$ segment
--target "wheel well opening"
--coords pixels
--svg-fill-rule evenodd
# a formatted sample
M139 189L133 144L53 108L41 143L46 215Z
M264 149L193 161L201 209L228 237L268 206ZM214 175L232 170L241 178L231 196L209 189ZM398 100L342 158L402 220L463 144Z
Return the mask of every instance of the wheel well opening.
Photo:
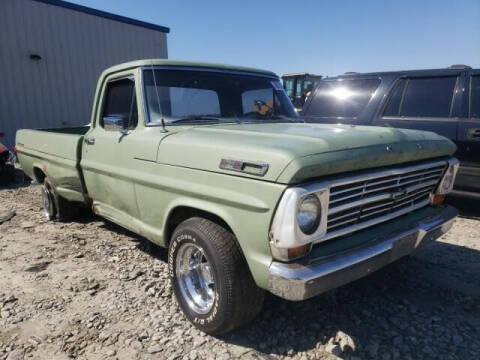
M209 220L223 227L229 231L233 233L232 229L230 227L223 219L216 215L212 213L202 210L185 206L181 206L174 209L169 216L167 223L165 235L165 243L168 247L172 235L178 225L182 222L192 217L201 217Z
M34 170L34 174L35 178L36 181L41 184L44 180L46 176L42 170L40 168L36 167L32 170Z

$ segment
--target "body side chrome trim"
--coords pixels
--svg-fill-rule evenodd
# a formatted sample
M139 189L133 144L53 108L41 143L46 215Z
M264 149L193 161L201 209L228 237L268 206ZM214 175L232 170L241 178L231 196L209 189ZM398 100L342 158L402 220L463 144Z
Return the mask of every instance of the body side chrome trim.
M267 172L269 168L269 164L261 161L255 161L243 160L227 158L222 158L220 162L219 167L221 169L232 171L240 172L249 174L263 177Z

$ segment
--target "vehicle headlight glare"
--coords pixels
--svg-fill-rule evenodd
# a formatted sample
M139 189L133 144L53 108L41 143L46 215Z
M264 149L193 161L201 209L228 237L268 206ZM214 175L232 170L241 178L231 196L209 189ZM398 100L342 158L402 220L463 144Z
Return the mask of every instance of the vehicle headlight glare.
M452 174L447 174L444 179L443 184L443 188L444 190L448 190L451 186L453 182L453 178Z
M301 202L298 208L296 218L297 216L297 222L300 229L304 234L309 235L313 234L317 230L320 223L321 215L321 205L319 200L316 195L311 194L305 197Z
M447 194L452 191L456 175L458 168L458 161L455 159L450 162L448 167L442 179L441 180L436 192L436 194L444 195Z

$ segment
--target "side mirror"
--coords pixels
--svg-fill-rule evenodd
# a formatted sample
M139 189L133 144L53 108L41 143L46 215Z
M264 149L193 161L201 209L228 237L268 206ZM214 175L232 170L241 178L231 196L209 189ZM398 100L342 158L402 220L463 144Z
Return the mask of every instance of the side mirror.
M111 116L107 116L103 117L103 126L105 130L112 131L118 131L122 132L128 129L129 123L128 124L128 119L126 116L122 115L109 115Z

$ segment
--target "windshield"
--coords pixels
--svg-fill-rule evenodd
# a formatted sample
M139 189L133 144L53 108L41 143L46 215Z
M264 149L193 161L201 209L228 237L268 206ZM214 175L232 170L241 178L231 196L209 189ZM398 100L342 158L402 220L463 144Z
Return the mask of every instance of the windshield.
M287 78L285 79L284 80L284 87L287 94L289 98L293 100L294 96L294 79L292 78Z
M298 117L280 82L276 79L263 76L255 76L221 72L194 70L182 70L146 69L144 73L144 87L149 119L149 123L160 123L163 119L167 124L191 122L196 123L229 122L262 121L298 121Z
M365 107L375 92L380 83L380 79L343 79L339 80L320 80L310 105L305 114L311 116L345 118L352 118L358 116Z

